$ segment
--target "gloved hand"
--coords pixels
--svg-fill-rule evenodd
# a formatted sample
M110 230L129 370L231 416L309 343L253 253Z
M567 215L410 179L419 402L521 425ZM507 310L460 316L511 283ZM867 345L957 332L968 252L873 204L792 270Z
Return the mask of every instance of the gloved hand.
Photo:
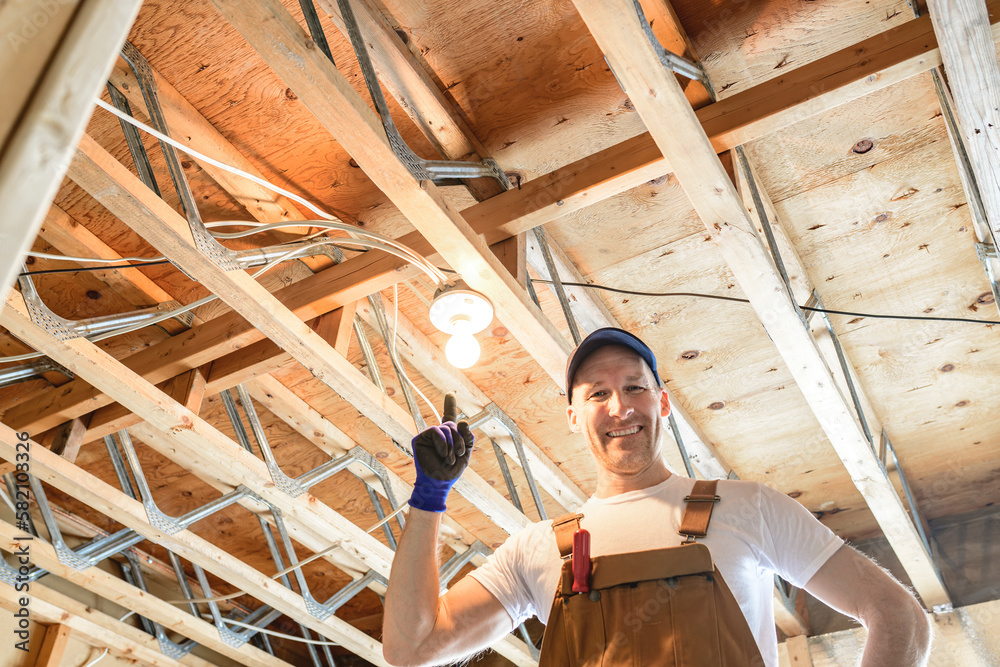
M445 396L443 423L439 426L430 426L415 437L411 443L417 476L409 503L412 507L431 512L444 512L446 508L446 498L451 488L468 465L474 441L474 437L466 421L455 423L457 412L455 396L450 393Z

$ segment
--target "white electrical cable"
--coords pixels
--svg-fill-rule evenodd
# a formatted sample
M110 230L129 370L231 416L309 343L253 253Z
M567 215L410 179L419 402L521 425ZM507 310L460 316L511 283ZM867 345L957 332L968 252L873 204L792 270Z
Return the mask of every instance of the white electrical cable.
M107 655L109 650L106 646L101 653L101 654L83 666L86 667L92 667L95 665ZM130 611L118 619L119 621L123 621L136 613L135 611Z
M167 259L164 255L150 258L144 257L121 257L112 259L61 255L33 251L29 251L26 255L38 258L61 261L68 261L94 263L102 264L105 263L110 264L122 262L135 262L139 263L158 262Z
M122 120L183 151L191 156L234 174L241 176L277 193L281 194L301 204L318 215L325 221L336 224L338 229L343 229L353 234L363 234L400 248L411 254L408 248L385 237L369 232L361 232L357 228L337 220L335 216L327 213L304 198L252 174L207 156L194 149L159 132L153 128L97 98L96 104ZM448 278L428 261L420 257L421 263L426 263L434 276L435 283L448 283ZM263 225L264 228L273 228L286 223L272 223ZM301 226L299 223L292 226Z
M400 371L402 377L426 404L430 409L439 423L441 423L441 416L433 404L427 397L415 384L409 377L398 356L396 350L397 324L399 315L398 306L398 293L397 284L393 283L393 302L394 306L393 315L393 323L391 341L389 347L390 354Z
M244 237L273 230L304 227L309 229L318 227L336 230L372 239L382 244L396 248L406 254L393 253L404 259L408 259L413 263L426 267L425 272L438 285L448 282L448 277L433 264L407 246L387 236L372 232L359 230L354 226L339 222L331 222L323 220L308 220L304 221L252 224L253 229L234 232L212 234L216 239L232 239ZM212 226L229 226L226 221L214 222ZM373 245L368 247L375 247L391 253L388 249ZM250 224L248 223L232 221L236 224ZM318 235L311 233L310 237Z
M92 667L98 663L101 660L108 654L109 650L108 648L104 648L100 655L99 655L94 659L83 666L86 667Z
M96 104L124 121L181 150L193 157L224 170L246 178L272 191L282 195L304 206L326 220L335 220L336 218L317 207L301 196L273 184L259 177L209 157L159 132L153 128L97 98Z
M427 272L422 261L415 261L414 256L393 247L386 246L379 242L362 239L342 238L322 238L307 246L297 247L267 263L259 270L251 275L256 278L277 264L292 259L297 255L306 254L316 246L325 245L350 245L381 250L396 255L409 262L416 264ZM174 317L199 307L217 299L214 294L186 305L173 309L137 323L103 333L88 339L92 342L96 342L135 331ZM38 351L14 356L0 357L0 363L12 363L40 358L44 355ZM282 247L278 244L261 250L268 250ZM86 261L91 261L85 258L71 258Z

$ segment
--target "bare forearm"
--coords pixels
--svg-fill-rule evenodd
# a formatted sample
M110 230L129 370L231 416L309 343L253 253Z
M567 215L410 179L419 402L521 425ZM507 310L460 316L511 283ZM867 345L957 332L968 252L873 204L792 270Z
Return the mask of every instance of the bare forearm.
M441 515L433 512L426 512L415 508L410 510L404 531L399 542L392 565L388 590L386 595L383 640L387 655L401 651L409 651L420 645L431 633L434 627L439 607L439 583L437 565L438 537Z
M867 624L868 636L862 660L861 667L922 667L928 664L932 635L929 623L923 612L913 601L913 606L917 608L905 614L883 614L871 619Z

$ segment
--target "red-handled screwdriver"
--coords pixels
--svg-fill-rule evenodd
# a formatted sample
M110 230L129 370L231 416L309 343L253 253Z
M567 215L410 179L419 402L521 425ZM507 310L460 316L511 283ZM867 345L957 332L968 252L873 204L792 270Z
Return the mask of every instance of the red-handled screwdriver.
M579 593L586 593L590 591L589 581L591 568L590 551L590 535L588 531L581 528L574 533L573 542L572 565L574 580L572 591Z

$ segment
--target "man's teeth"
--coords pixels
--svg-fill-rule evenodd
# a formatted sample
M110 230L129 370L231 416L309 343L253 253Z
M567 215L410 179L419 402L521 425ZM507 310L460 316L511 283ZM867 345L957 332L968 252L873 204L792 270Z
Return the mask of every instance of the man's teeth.
M609 432L606 434L610 437L621 437L637 433L641 430L641 426L637 425L629 428Z

